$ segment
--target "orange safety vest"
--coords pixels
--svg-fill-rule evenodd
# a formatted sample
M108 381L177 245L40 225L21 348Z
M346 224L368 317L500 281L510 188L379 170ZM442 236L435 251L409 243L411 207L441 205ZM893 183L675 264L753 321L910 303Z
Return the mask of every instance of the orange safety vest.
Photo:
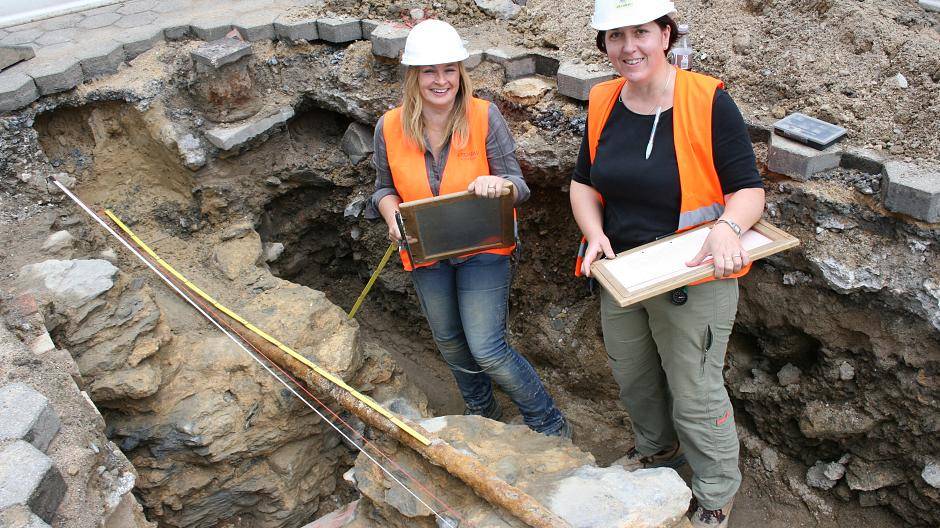
M395 188L404 203L434 196L430 187L423 148L404 135L401 106L387 112L384 117L383 135L386 143L388 163ZM464 147L460 148L451 143L439 190L441 195L464 191L476 177L490 174L486 148L489 119L489 101L472 98L469 110L469 126L470 136ZM431 266L434 261L413 266L406 250L399 252L405 271L411 271L416 267ZM463 257L479 253L490 253L502 255L511 255L515 245L511 247L474 252Z
M677 233L719 218L724 211L724 197L714 163L712 148L712 114L715 91L725 86L720 80L701 74L676 68L676 74L673 107L673 123L675 148L680 180L681 201ZM590 92L587 123L588 143L590 158L593 165L602 132L627 79L619 78L594 85ZM586 241L583 237L576 261L575 276L581 276L581 266L586 250ZM744 275L751 269L749 264L739 272L728 277L733 279ZM699 284L715 279L711 277L692 283Z

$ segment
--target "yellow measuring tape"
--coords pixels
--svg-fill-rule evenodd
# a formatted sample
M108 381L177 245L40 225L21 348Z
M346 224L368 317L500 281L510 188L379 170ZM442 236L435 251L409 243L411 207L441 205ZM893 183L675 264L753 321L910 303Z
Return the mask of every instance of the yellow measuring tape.
M366 296L377 279L380 273L387 263L397 246L396 242L391 242L379 264L353 306L348 315L348 319L352 319L355 315Z
M192 283L161 258L140 239L115 215L109 210L105 210L106 215L140 247L163 268L183 283L194 292L217 309L241 324L254 333L267 341L337 386L345 390L376 412L387 418L399 428L426 446L431 444L430 440L410 427L370 398L362 394L331 373L323 369L292 349L253 325L215 300ZM385 261L389 255L387 251Z

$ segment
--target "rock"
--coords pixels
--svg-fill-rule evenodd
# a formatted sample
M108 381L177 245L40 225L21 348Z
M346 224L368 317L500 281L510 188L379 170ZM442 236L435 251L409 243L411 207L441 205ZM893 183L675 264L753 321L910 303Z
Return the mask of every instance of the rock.
M511 81L504 86L502 94L504 98L512 102L523 105L528 106L538 103L546 93L550 92L555 85L539 77L527 77Z
M361 196L356 198L348 204L344 209L344 218L357 218L363 211L369 199Z
M839 167L841 159L841 145L837 144L831 146L824 150L818 150L814 148L772 133L768 151L767 166L770 171L788 176L799 181L807 181L816 174Z
M925 466L921 474L921 476L926 483L936 489L940 489L940 464L933 462L928 462Z
M855 370L853 366L847 362L843 361L838 367L840 379L844 381L848 381L853 379L855 375Z
M35 57L35 53L32 47L28 46L0 46L0 71L19 62Z
M775 472L779 466L779 457L776 451L772 448L768 446L761 450L760 456L763 467L770 472Z
M250 233L255 229L251 222L247 221L243 221L234 224L224 229L220 237L222 241L230 240L236 238L240 238Z
M51 459L28 443L20 440L13 443L0 450L0 512L19 504L25 506L43 521L51 522L54 515L66 492L66 485L58 469L54 467Z
M103 250L99 253L99 257L114 264L117 262L118 258L117 254L114 249L110 248Z
M49 524L45 522L37 516L26 506L21 504L17 504L4 510L0 511L0 526L12 528L50 528Z
M212 264L228 279L232 281L239 280L250 283L257 278L257 266L262 265L262 248L260 238L256 232L250 231L247 235L227 240L218 245L213 251L211 259Z
M205 151L201 146L200 142L192 133L188 133L178 139L176 143L179 154L183 161L184 166L193 171L197 170L205 165L207 161Z
M810 438L825 439L836 439L865 433L871 430L877 423L874 419L860 411L849 403L833 404L827 402L813 401L806 406L799 422L799 426L804 435Z
M515 18L523 8L511 0L474 0L475 4L486 14L497 19L508 20Z
M45 452L52 440L59 431L61 424L58 416L47 398L26 384L20 382L16 382L0 387L0 441L9 440L22 440L28 442L41 451Z
M909 85L907 78L901 73L897 73L896 75L888 79L887 84L893 88L900 89L907 89Z
M265 243L263 247L263 255L264 261L269 263L277 260L282 254L284 250L284 244L277 242L272 243Z
M341 147L354 165L365 159L374 152L373 143L373 128L358 122L352 122L348 127L341 141Z
M906 482L905 472L891 462L875 463L865 461L856 457L849 465L846 477L849 488L855 491L875 491L886 487L895 486Z
M887 161L884 166L882 180L882 187L884 195L884 205L888 210L905 214L917 219L932 223L940 221L940 171L934 169L896 161Z
M736 31L732 39L732 49L734 53L745 56L749 54L752 46L750 33L745 31ZM780 118L784 117L782 114Z
M557 79L558 93L575 99L581 101L587 101L592 87L598 83L613 79L617 74L608 68L595 70L584 64L569 63L561 63L558 70Z
M110 372L97 376L89 386L88 391L95 402L107 402L125 398L134 399L140 399L153 395L159 388L161 381L161 370L150 365L142 365L136 368Z
M844 477L846 470L845 463L847 461L844 456L840 461L826 464L824 470L824 476L829 479L837 481Z
M41 249L46 252L55 255L70 257L75 241L74 237L67 230L63 230L50 234L44 242Z
M39 296L50 296L68 308L79 308L112 288L118 269L108 261L95 259L93 260L48 260L41 263L24 266L20 271L20 282L28 288L37 290Z
M845 294L858 291L873 292L881 290L885 287L884 279L876 274L868 267L860 268L845 262L832 256L825 256L821 261L814 255L810 255L809 260L816 266L828 285L837 292Z
M837 479L830 478L826 473L828 464L820 461L817 461L815 465L808 469L806 476L806 484L814 488L825 490L832 489L837 483Z
M799 383L801 372L799 368L789 363L787 363L777 374L778 379L781 386L795 385Z
M212 144L221 149L227 151L242 147L257 138L270 132L274 129L281 126L294 116L294 110L290 107L282 107L270 115L260 118L256 117L246 123L231 127L220 127L212 129L206 132L206 137Z

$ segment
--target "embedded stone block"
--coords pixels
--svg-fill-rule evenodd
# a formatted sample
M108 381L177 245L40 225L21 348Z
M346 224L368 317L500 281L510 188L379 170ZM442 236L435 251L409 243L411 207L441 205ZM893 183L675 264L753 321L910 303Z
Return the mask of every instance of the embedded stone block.
M217 69L226 64L232 63L252 53L251 44L248 42L233 38L223 38L201 45L195 50L191 52L191 57L196 63L205 65L214 69Z
M22 440L28 442L38 449L44 452L60 429L60 420L48 399L31 387L21 382L16 382L0 387L0 440Z
M889 161L885 163L882 175L882 187L884 194L884 205L888 210L904 214L923 221L933 223L940 222L940 171L928 169L909 163Z
M536 74L548 77L556 77L559 68L560 62L557 58L541 53L534 53L533 55L535 62L535 66Z
M123 44L113 40L107 39L108 40L95 41L80 51L78 55L83 73L84 80L90 80L95 78L112 74L116 72L125 59Z
M341 143L341 148L347 155L353 164L357 164L373 152L373 129L359 122L353 122L349 126L344 134Z
M768 154L768 170L785 175L799 181L807 181L815 174L836 168L840 165L842 152L840 145L834 145L824 150L818 150L814 148L772 133L770 140Z
M151 27L145 27L129 31L116 37L117 41L122 43L124 50L125 60L130 61L145 52L149 50L159 43L164 41L164 35L163 31L157 31Z
M274 22L274 29L277 37L282 40L293 41L303 40L314 41L319 38L318 28L316 20L282 20L280 18Z
M359 19L349 18L325 17L317 20L319 39L333 43L345 43L361 39L362 37L362 28Z
M228 19L214 18L202 19L190 23L191 28L196 37L207 42L214 41L221 39L232 29L232 25Z
M28 509L25 505L16 505L0 512L0 526L7 528L50 528L50 525L45 522Z
M400 55L404 50L405 42L410 31L408 27L390 24L381 24L373 30L368 38L372 43L372 51L374 55L394 59L398 59Z
M31 59L35 56L35 52L31 46L0 46L0 71L12 65L22 61Z
M34 81L31 77L22 73L10 71L0 72L0 112L12 111L24 107L34 101L39 97L39 93Z
M164 35L167 41L177 41L186 39L195 36L195 33L190 25L171 26L164 29Z
M274 40L276 33L273 24L274 20L277 16L277 12L270 10L262 10L239 15L234 21L233 26L241 32L244 38L251 42L266 40Z
M272 115L239 126L213 129L206 132L206 138L215 146L226 151L241 147L278 126L282 125L294 115L294 110L290 107L285 107L280 109Z
M47 95L69 90L82 83L84 79L84 73L80 63L75 57L65 56L46 62L30 63L26 71L33 79L40 95Z
M58 469L54 467L51 459L30 444L24 441L17 441L0 450L0 512L15 507L26 507L45 522L50 522L66 492L66 485Z
M467 59L464 60L464 65L466 69L471 70L475 68L481 64L485 56L485 51L477 49L472 49L468 51L469 55Z
M490 61L503 66L505 73L505 80L511 80L532 75L536 73L536 64L535 57L531 54L523 50L511 48L490 48L485 51L485 58Z
M369 39L372 33L382 22L374 20L364 19L360 22L362 34L362 38Z
M564 63L559 65L556 76L558 93L582 101L587 101L592 87L599 83L610 80L616 77L615 71L606 68L580 63Z

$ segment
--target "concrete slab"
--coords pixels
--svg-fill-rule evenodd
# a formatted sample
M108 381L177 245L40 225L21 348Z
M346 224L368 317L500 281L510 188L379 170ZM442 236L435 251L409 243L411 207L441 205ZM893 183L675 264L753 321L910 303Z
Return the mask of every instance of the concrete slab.
M8 71L0 72L0 112L6 112L16 110L24 107L34 101L39 97L39 93L34 81L31 77L22 73Z
M81 48L77 53L85 81L99 77L109 75L116 72L125 59L123 45L118 41L108 39L94 41Z
M276 34L273 23L278 16L277 12L271 9L239 14L234 20L233 24L242 34L244 38L251 42L266 40L275 40Z
M842 153L841 145L837 144L821 151L816 149L773 133L769 143L767 167L770 171L785 175L800 181L806 181L818 173L833 169L840 165Z
M518 48L490 48L485 51L485 59L489 61L503 66L505 71L505 80L511 80L535 74L536 68L535 57L526 51Z
M28 442L41 451L45 452L52 440L59 431L61 424L58 416L48 399L43 395L31 387L21 382L16 382L0 387L0 441L7 440L22 440Z
M278 39L292 42L301 40L312 41L319 39L317 19L295 20L291 20L280 17L274 21L274 27L275 33Z
M345 43L354 41L362 38L362 31L360 19L341 17L328 17L318 19L318 33L321 40L333 43Z
M195 50L191 52L192 59L197 63L203 64L212 68L217 69L222 66L236 61L243 57L251 54L252 52L250 43L233 38L222 38L211 42L208 42L200 46Z
M884 166L882 180L882 187L884 194L884 205L888 210L904 214L923 221L933 223L940 222L940 172L934 168L928 168L909 163L893 161L887 161Z
M19 62L31 59L35 56L35 51L30 46L2 46L0 49L0 71L10 66Z
M561 63L558 68L556 77L558 93L581 101L587 101L592 87L598 83L610 80L616 77L616 73L609 68L579 63Z
M348 127L341 141L341 148L347 155L353 164L357 164L374 152L373 147L373 143L374 129L359 122L353 122Z
M368 38L372 43L372 53L378 56L395 59L398 59L404 48L407 37L411 29L403 25L387 24L380 25L373 30Z
M206 132L206 137L210 143L221 149L226 151L239 148L285 123L295 114L292 107L284 107L279 109L273 114L238 126L212 129Z
M50 522L66 491L66 485L59 471L54 467L51 459L27 442L17 441L0 450L0 511L19 505L25 506L44 521Z

